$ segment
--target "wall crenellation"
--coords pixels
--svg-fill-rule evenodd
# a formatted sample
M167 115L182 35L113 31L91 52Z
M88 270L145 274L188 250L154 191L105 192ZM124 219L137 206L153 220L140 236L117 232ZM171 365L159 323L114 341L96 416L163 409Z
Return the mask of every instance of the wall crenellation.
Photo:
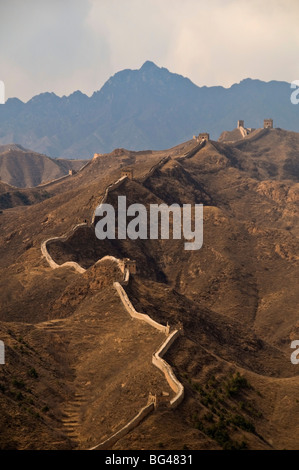
M273 127L273 119L264 119L264 129L272 129Z

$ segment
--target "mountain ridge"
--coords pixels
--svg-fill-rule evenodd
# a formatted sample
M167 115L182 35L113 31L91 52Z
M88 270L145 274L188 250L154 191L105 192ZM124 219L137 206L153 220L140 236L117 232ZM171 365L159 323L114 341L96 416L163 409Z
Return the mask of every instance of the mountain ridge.
M125 148L137 150L151 149L156 150L167 148L190 139L194 133L209 131L212 138L216 140L224 129L234 128L238 119L244 119L248 127L262 127L263 118L273 117L275 126L298 132L298 120L297 109L290 101L290 84L274 80L266 82L256 79L246 78L228 88L220 86L197 86L189 78L170 72L165 67L159 67L150 61L146 61L138 70L126 69L118 72L108 79L102 87L93 93L90 97L78 90L67 96L60 97L51 91L34 96L26 104L17 98L9 98L6 103L0 107L0 144L16 143L40 153L44 153L52 157L89 159L95 153L109 153L115 148Z

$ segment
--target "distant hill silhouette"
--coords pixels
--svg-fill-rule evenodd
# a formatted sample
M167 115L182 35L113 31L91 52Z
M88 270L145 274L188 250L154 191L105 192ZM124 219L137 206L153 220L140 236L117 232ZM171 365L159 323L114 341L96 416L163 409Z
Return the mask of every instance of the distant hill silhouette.
M0 180L5 183L11 186L22 188L31 187L57 179L68 174L69 170L79 170L85 162L74 160L52 159L45 155L25 149L21 145L9 144L7 145L0 145Z
M257 128L262 127L263 119L270 117L274 119L274 126L295 131L299 130L298 112L299 108L290 102L290 83L274 81L266 82L258 80L246 79L226 89L220 86L208 87L198 87L188 79L157 66L152 62L147 61L139 70L124 70L117 73L106 82L102 88L89 97L77 90L69 96L59 97L53 93L43 93L34 97L25 104L17 98L8 99L5 105L0 105L0 144L16 143L53 157L74 158L90 158L96 152L110 152L113 148L122 147L137 150L167 148L191 138L193 134L208 131L213 139L217 139L222 131L235 128L238 119L245 119L245 126Z

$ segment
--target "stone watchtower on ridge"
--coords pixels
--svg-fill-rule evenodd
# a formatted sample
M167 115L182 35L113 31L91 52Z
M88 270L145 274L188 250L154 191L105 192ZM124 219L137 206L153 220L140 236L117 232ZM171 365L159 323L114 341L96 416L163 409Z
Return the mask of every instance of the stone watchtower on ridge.
M272 129L273 127L273 119L264 119L264 129Z
M131 274L136 274L137 269L136 268L136 261L128 258L125 258L120 260L119 265L122 272L124 273L127 268Z
M121 172L121 177L127 176L128 178L132 180L133 178L133 169L129 168L125 169L122 169Z
M210 140L209 133L199 133L198 136L193 136L193 139L197 141L198 142L208 141Z
M243 127L244 129L244 120L238 120L237 128L238 126L238 128Z

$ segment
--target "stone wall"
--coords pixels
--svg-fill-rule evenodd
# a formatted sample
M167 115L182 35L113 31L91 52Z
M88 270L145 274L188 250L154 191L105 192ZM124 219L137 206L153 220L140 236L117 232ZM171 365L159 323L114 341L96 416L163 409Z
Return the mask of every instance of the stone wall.
M182 156L179 157L175 160L182 161L188 159L192 157L202 148L206 145L206 140L203 140L192 149L188 152Z
M153 327L166 334L168 334L169 330L169 327L160 324L155 321L150 317L148 315L137 312L130 301L125 291L119 282L114 282L113 285L118 293L121 300L124 306L133 319L134 318L144 321Z
M114 282L113 285L126 309L132 318L144 321L166 335L167 337L158 350L152 355L152 363L163 372L169 385L176 394L174 398L170 400L170 408L174 409L180 404L184 397L184 387L177 379L171 367L162 357L181 332L179 330L175 330L169 335L170 325L165 326L155 321L147 315L136 311L122 286L128 284L130 274L129 269L125 269L123 282ZM132 430L150 413L154 410L156 403L156 398L151 396L150 402L140 410L138 414L123 427L109 438L89 450L106 449L113 446L115 442ZM66 241L79 227L89 225L83 223L75 226L67 235L60 237L54 237L44 241L41 245L42 254L46 259L51 267L54 269L67 266L73 267L77 272L82 273L86 271L82 266L75 262L66 262L59 266L52 258L48 251L47 246L57 240ZM124 176L107 187L102 198L101 205L106 201L110 190L117 189L124 181L128 177ZM153 174L155 170L165 164L171 157L164 157L160 162L152 167L146 176L144 180L148 177ZM108 259L120 265L120 260L112 256L107 255L96 262L99 263ZM198 145L192 150L193 154L206 143L204 142ZM95 210L92 217L92 224L94 223L96 212Z
M88 450L103 450L107 449L115 444L118 440L124 436L130 431L139 425L139 424L149 413L153 412L155 407L153 401L141 409L137 415L131 420L122 428L106 440Z
M96 213L98 206L105 203L107 199L108 195L110 191L115 189L119 187L127 178L127 176L122 176L122 177L113 183L106 187L104 194L100 203L96 208L93 214L91 223L94 224Z
M77 272L81 273L85 272L85 269L77 263L72 261L66 262L60 265L55 262L51 256L48 251L48 246L58 240L63 242L67 241L72 234L80 227L88 225L86 223L82 223L76 225L71 229L69 233L63 236L59 237L53 237L49 239L48 239L41 244L41 250L44 257L45 257L52 269L56 269L62 267L68 267L66 266L73 267Z
M183 386L176 377L173 371L171 366L164 360L162 358L166 353L171 345L180 334L180 330L174 330L167 338L158 350L153 355L152 359L152 363L163 372L165 376L167 381L172 389L176 394L174 398L170 402L170 406L172 409L177 407L182 401L184 397L184 388Z
M155 171L163 166L170 160L170 156L165 156L167 157L163 157L157 164L153 165L146 175L145 176L140 178L139 181L142 183L144 183L148 178L152 176Z

